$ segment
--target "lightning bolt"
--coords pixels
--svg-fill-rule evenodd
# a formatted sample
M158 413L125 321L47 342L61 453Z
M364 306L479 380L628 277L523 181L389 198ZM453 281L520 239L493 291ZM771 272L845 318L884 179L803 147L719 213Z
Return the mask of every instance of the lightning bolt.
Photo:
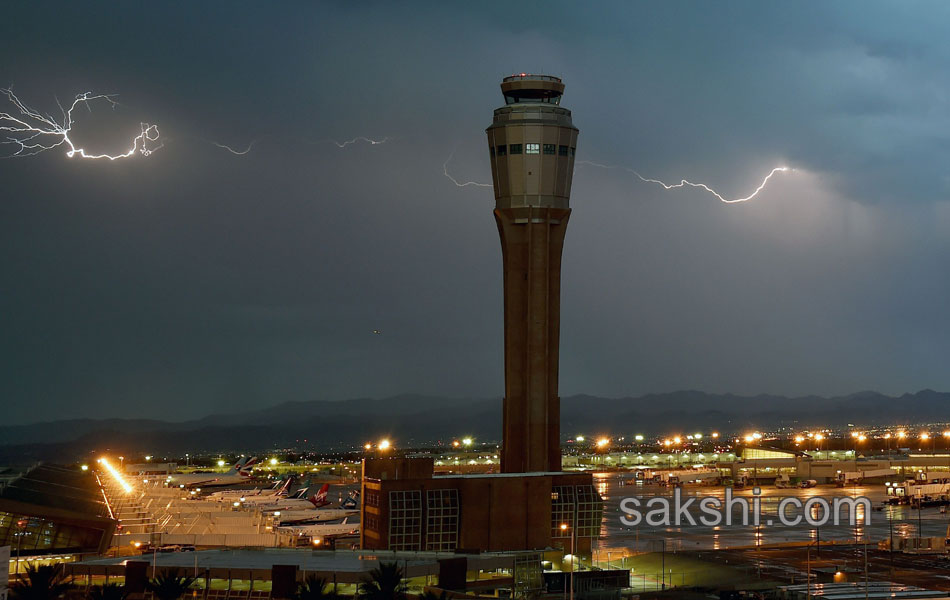
M490 183L483 183L472 181L460 182L448 172L447 165L452 159L457 148L454 148L443 164L443 174L458 187L476 186L477 187L491 187L494 185Z
M678 184L668 184L660 180L649 178L645 178L636 171L627 167L620 167L602 164L589 161L577 161L577 164L583 164L606 169L613 169L618 168L631 173L644 182L657 184L668 190L689 186L703 189L712 194L722 202L729 204L746 202L756 197L766 186L769 180L778 172L790 172L795 170L784 166L775 167L767 174L759 185L752 193L745 197L740 198L728 199L724 197L715 190L707 185L702 183L696 183L683 179Z
M245 155L249 153L254 145L259 141L257 140L253 140L248 144L247 148L242 151L234 148L226 144L221 143L213 141L209 142L218 147L226 150L236 155Z
M390 140L392 138L385 137L380 140L376 140L361 136L359 136L342 142L332 139L327 139L340 148L345 148L346 146L360 142L365 142L371 145L380 145Z
M19 147L10 157L32 156L62 146L67 147L66 156L90 159L107 159L112 161L133 156L137 153L147 156L161 148L161 144L156 147L149 148L149 143L159 140L158 126L141 123L141 132L131 140L131 146L126 152L118 154L89 154L85 149L77 147L70 135L74 122L73 111L81 104L91 111L89 103L98 100L105 100L114 109L118 104L113 95L99 94L87 92L77 95L67 110L61 104L62 122L57 121L52 115L45 115L23 103L10 88L0 88L0 91L17 110L19 114L0 112L0 132L4 132L7 140L0 140L0 144L11 144Z

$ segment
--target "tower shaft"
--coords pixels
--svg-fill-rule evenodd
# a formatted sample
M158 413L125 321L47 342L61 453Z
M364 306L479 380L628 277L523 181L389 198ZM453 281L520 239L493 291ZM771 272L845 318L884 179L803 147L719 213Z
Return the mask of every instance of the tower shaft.
M504 295L505 389L501 464L503 472L561 471L558 381L561 255L570 209L543 207L519 208L495 209L494 213L500 235L503 257Z

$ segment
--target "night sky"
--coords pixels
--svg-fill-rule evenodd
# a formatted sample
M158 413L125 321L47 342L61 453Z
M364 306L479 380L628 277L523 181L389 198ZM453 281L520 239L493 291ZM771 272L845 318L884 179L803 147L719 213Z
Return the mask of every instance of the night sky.
M34 157L0 160L0 392L7 424L80 416L158 417L173 420L256 408L288 401L417 393L462 397L499 397L503 390L501 257L490 188L456 186L443 175L443 162L459 181L491 182L484 129L502 100L498 85L506 74L526 72L561 75L567 87L563 101L580 130L576 160L625 167L668 182L702 181L728 197L748 195L774 166L787 165L753 201L728 205L701 189L664 190L620 169L576 166L563 266L560 393L617 396L688 389L747 394L843 394L871 388L887 393L950 388L950 174L950 4L943 2L861 2L692 2L582 3L245 3L239 2L7 3L0 25L0 81L33 107L52 113L79 92L116 93L121 105L78 110L72 137L94 151L124 150L142 121L158 125L164 146L153 154L112 162L67 158L62 147ZM388 142L335 145L359 135ZM236 156L211 142L243 149L254 140L250 153Z

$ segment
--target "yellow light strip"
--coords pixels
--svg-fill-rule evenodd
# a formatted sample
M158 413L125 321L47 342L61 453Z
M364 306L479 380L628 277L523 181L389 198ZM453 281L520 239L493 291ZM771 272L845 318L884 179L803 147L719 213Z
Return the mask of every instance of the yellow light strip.
M126 493L131 493L133 490L132 486L125 480L117 469L109 463L105 457L99 459L99 463L108 471L120 486L124 489Z

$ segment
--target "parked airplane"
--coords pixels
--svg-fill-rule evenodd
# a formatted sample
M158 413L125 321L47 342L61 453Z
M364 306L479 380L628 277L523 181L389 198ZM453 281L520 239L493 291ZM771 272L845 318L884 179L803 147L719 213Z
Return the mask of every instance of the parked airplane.
M240 460L228 472L223 474L214 472L181 474L177 473L171 474L166 477L166 483L171 487L191 488L198 487L216 487L241 484L247 482L251 475L253 465L257 463L257 457L252 457L242 464Z
M360 529L360 523L347 523L345 518L342 523L330 524L301 525L297 526L279 527L277 532L299 536L318 537L344 535L354 533L358 533Z
M243 504L250 506L262 506L275 503L285 499L293 482L293 477L290 477L279 484L279 486L274 493L269 493L265 495L251 494L253 495L242 494L236 498L233 497L225 498L229 500L238 500ZM294 496L296 498L299 494L299 490Z
M278 495L285 494L290 484L290 480L276 481L272 487L264 489L260 488L249 489L225 490L217 491L208 495L207 499L226 502L230 502L249 497L273 498Z
M274 511L273 515L275 521L280 525L323 523L338 520L359 514L358 510L338 508L317 508L319 509L304 510Z
M254 507L266 512L272 512L298 509L303 510L312 510L326 506L330 503L326 500L329 488L329 484L324 484L317 493L312 495L308 499L304 495L306 492L306 488L297 492L294 497L286 498L268 498L258 499L253 497L246 498L242 501L245 505Z

